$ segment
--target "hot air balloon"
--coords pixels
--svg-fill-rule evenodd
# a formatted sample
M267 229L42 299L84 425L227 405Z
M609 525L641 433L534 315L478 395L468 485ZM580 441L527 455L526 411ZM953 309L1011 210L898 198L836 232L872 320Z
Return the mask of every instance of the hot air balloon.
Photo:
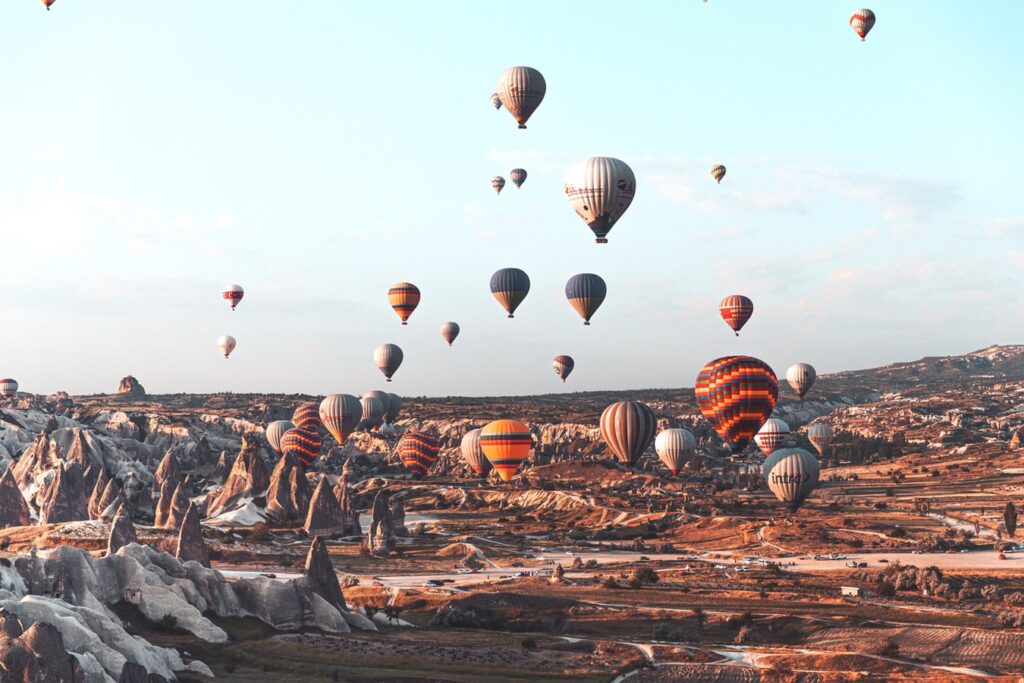
M528 120L543 100L546 90L546 81L540 72L530 67L516 66L505 70L498 79L497 94L501 103L517 122L520 129L525 129Z
M502 106L502 102L497 92L491 94L490 99L491 103L496 110L500 109Z
M719 184L726 174L726 166L719 164L714 166L713 166L710 172L712 176L716 181Z
M42 2L46 8L47 11L49 11L51 6L53 5L56 0L42 0Z
M303 470L309 470L315 463L319 455L322 443L319 433L314 430L296 427L284 433L281 439L281 448L283 457L290 455L296 459Z
M298 405L293 413L291 422L298 428L320 432L322 424L319 414L319 404L315 402L305 402Z
M874 25L876 20L874 12L869 9L860 9L852 13L849 21L850 25L858 36L864 41Z
M489 423L480 430L480 446L484 454L503 481L508 482L521 464L529 455L533 442L533 438L528 426L524 423L516 420L501 419Z
M0 379L0 394L6 399L11 399L16 395L19 387L18 382L12 378Z
M347 438L355 429L363 415L363 407L359 400L354 396L346 394L333 394L325 397L319 405L319 419L334 438L339 446L343 446Z
M473 470L479 476L486 477L492 468L491 462L488 460L481 447L481 429L473 429L465 434L461 441L461 453L464 460Z
M232 311L233 311L244 296L244 290L240 285L234 284L227 284L222 292L222 298L227 301Z
M505 185L505 179L500 176L493 176L491 183L492 187L499 196L501 192Z
M517 188L517 189L521 187L527 178L527 174L526 170L519 168L514 168L510 173L510 177L513 183Z
M573 275L568 281L565 287L565 294L570 304L580 315L584 320L584 325L590 325L590 319L604 301L607 293L606 283L600 276L589 273Z
M406 325L408 319L416 308L421 298L420 290L413 284L406 282L400 282L393 286L388 291L388 299L391 306L402 321L402 325Z
M400 414L403 403L401 398L397 394L389 393L390 404L387 406L386 421L393 424Z
M378 368L386 376L386 381L391 382L393 374L397 371L403 360L404 356L402 350L395 344L386 343L379 346L375 349L374 356L374 360Z
M359 401L361 405L361 417L356 427L357 430L370 430L375 429L381 426L386 409L383 402L379 398L368 396L363 396Z
M217 339L217 345L224 356L227 359L236 346L236 341L234 337L229 335L223 335Z
M658 434L655 440L655 450L662 463L666 465L673 475L677 475L680 470L693 453L696 447L696 440L693 434L688 430L680 428L665 429Z
M787 504L792 512L796 512L803 502L816 488L820 472L819 463L813 455L801 448L784 448L775 451L764 463L764 470L769 489L781 501Z
M766 457L769 456L782 445L784 440L791 433L789 425L783 420L776 418L770 418L764 424L754 437L754 441Z
M590 157L579 162L570 168L565 178L564 191L571 206L595 234L597 243L608 243L606 236L629 207L635 195L636 181L633 171L624 161L608 157Z
M266 438L270 446L276 453L281 454L281 440L284 434L295 426L291 421L285 420L277 420L267 425L265 432Z
M731 295L724 298L720 304L720 315L729 327L734 330L736 336L751 316L753 312L753 304L751 300L745 296L739 295Z
M553 367L556 373L557 373L564 383L567 378L574 368L574 362L573 358L567 355L557 355L553 361Z
M816 371L812 366L806 363L797 363L788 368L786 375L788 383L797 394L801 400L814 384L816 377Z
M513 318L515 311L530 291L530 279L525 272L517 268L503 268L493 274L489 284L493 296L508 313L508 318Z
M633 401L620 401L605 408L600 419L600 429L602 436L620 462L631 465L639 458L650 444L655 435L656 421L654 414L649 407L642 403Z
M808 439L823 457L826 450L832 442L834 435L833 429L828 424L822 423L815 423L808 428L807 433Z
M381 402L384 409L384 413L382 418L383 422L387 420L386 416L391 403L391 395L386 392L377 390L366 392L363 396L363 398L374 398Z
M758 432L772 413L778 398L778 381L772 369L761 360L747 356L728 356L712 361L702 368L696 380L695 391L697 404L703 415L724 441L730 444L735 453L741 452Z
M398 451L403 464L412 474L417 479L424 477L438 458L439 445L436 437L423 432L405 432L398 445Z
M450 321L441 325L441 334L450 347L460 332L460 328L457 323Z

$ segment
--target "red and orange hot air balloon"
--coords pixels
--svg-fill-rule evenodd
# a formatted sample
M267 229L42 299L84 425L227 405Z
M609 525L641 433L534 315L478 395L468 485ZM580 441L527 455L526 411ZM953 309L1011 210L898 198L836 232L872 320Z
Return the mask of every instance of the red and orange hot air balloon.
M403 464L417 480L424 477L438 458L439 446L437 438L430 434L423 432L410 431L405 433L398 444L398 452Z
M309 428L302 428L296 427L287 431L281 438L281 446L282 454L286 455L290 453L296 459L303 470L309 470L315 463L319 456L322 444L322 440L317 430Z
M753 312L753 304L751 300L745 296L741 295L731 295L724 298L720 304L720 315L729 327L734 330L736 336L751 316Z
M876 19L874 12L869 9L857 9L850 17L849 22L851 27L863 42L868 34L874 26Z
M502 419L490 423L480 430L480 446L484 454L503 481L508 482L522 463L529 456L533 442L532 434L526 424L516 420Z
M776 375L768 365L759 359L747 356L729 356L714 360L703 367L697 378L695 388L697 405L704 416L723 440L730 444L735 453L741 452L760 430L772 413L778 398L778 381Z
M400 282L393 286L388 291L388 298L390 304L400 318L403 325L407 325L407 321L419 303L421 298L420 290L413 284L406 282Z

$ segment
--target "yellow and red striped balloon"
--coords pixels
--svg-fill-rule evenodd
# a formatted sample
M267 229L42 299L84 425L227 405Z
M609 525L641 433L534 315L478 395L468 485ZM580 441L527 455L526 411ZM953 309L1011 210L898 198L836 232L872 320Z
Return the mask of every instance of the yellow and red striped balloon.
M390 304L400 318L404 326L409 318L419 303L421 298L420 290L413 284L406 282L400 282L393 286L388 291L388 299Z
M424 477L438 458L439 446L437 438L424 432L411 431L404 434L398 445L398 452L404 466L418 479Z
M528 459L533 443L533 438L528 426L524 423L516 420L502 419L490 423L480 430L480 446L484 454L503 481L509 481L524 460Z
M295 410L291 421L296 428L311 430L319 432L322 425L320 417L318 404L314 402L301 403Z
M702 368L696 380L695 391L697 404L703 415L724 441L730 444L734 452L741 452L760 430L772 413L778 398L778 381L776 375L768 365L759 359L747 356L728 356L712 361Z

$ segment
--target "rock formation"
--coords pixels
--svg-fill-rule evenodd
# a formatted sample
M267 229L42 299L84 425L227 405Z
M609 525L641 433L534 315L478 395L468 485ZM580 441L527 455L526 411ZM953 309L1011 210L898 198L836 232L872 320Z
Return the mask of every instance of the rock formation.
M39 515L41 524L48 524L84 520L88 519L88 504L82 486L81 472L76 464L70 463L56 468L55 474L39 500Z
M168 481L176 483L182 478L182 473L176 456L170 449L165 454L157 468L154 475L155 485L159 486Z
M30 488L36 475L45 471L56 467L61 461L55 445L49 439L46 434L39 432L32 443L21 455L13 467L13 476L19 487L23 489Z
M89 503L89 518L97 520L106 519L112 519L117 509L121 502L121 489L116 480L117 479L110 479L101 491L97 494L94 488L94 494Z
M311 498L304 526L307 535L318 538L323 537L330 538L340 535L345 532L345 525L340 505L325 477L321 477Z
M219 457L218 461L210 475L209 481L221 484L225 483L229 474L230 466L228 454L227 450L222 450Z
M550 583L555 584L562 583L564 580L564 569L560 563L556 563L555 568L551 571Z
M175 557L183 562L188 561L195 561L207 567L211 566L209 555L202 532L199 513L195 505L190 503L181 523L176 548Z
M393 503L391 507L391 516L394 533L398 536L407 537L409 533L405 523L405 516L404 503L402 498L397 498Z
M109 482L109 478L105 470L101 468L94 480L90 488L91 493L89 498L87 510L90 519L99 519L98 514L95 510L95 506L99 503Z
M343 474L334 489L334 493L339 505L343 527L341 535L362 536L362 531L358 513L354 508L352 504L352 497Z
M378 492L373 501L370 527L368 532L367 541L369 552L376 556L385 557L395 548L396 542L394 529L389 504L389 495L385 489Z
M8 467L0 478L0 528L5 528L13 526L25 526L31 524L31 511L15 481L10 467Z
M277 524L283 526L300 524L305 520L312 494L308 480L295 459L290 453L286 453L279 460L272 474L267 494L267 515Z
M313 591L322 597L339 610L348 610L347 605L339 584L336 573L325 544L321 537L315 536L310 546L305 565L305 574L309 581ZM324 488L326 491L330 493L330 488Z
M195 466L200 467L209 467L213 465L214 461L214 455L207 438L204 434L196 444L190 455Z
M207 515L214 516L237 507L246 500L261 496L266 492L269 485L269 477L260 450L259 441L245 434L242 438L242 448L235 460L224 486L211 492L207 498Z
M3 673L3 681L74 683L86 680L80 661L68 652L60 632L50 623L33 623L25 630L22 620L3 609L0 613L0 669Z
M178 482L171 499L163 525L164 528L175 529L181 527L192 504L189 499L187 482Z
M108 541L107 550L108 554L115 554L120 548L132 543L139 543L134 525L126 506L120 505L117 509L112 522Z
M165 481L160 487L158 499L154 511L154 526L161 528L166 528L167 524L167 519L170 512L173 497L177 486L177 482Z
M128 396L136 398L144 398L146 393L143 387L134 376L129 375L120 380L117 394L123 396Z

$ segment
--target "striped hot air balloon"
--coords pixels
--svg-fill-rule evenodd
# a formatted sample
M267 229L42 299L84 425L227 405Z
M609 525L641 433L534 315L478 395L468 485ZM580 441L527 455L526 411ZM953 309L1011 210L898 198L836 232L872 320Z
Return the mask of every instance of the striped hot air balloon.
M290 455L295 458L303 470L309 470L315 463L318 458L322 444L322 440L318 432L314 430L295 427L284 434L281 439L282 456Z
M511 169L510 175L510 179L517 188L521 188L521 187L527 178L527 173L525 169L519 168Z
M565 178L564 191L573 209L595 234L597 243L607 243L607 235L629 207L636 193L636 179L632 170L623 160L607 157L590 157L579 162L570 168Z
M414 431L405 433L398 444L398 452L403 464L417 480L424 477L438 458L439 446L437 438L427 433Z
M849 20L850 26L860 38L864 41L867 35L873 27L876 19L873 11L869 9L860 9L853 12Z
M234 284L227 284L222 291L222 298L227 301L232 311L233 311L244 296L244 290L240 285Z
M448 321L450 322L443 323L441 327L441 334L442 336L449 346L451 346L453 342L458 336L460 332L460 327L456 322Z
M402 325L406 325L408 319L414 311L419 303L421 298L420 290L413 284L406 282L400 282L391 287L388 291L388 299L391 306L402 321Z
M659 458L675 476L691 456L696 448L696 440L693 434L688 430L680 428L665 429L658 434L655 440L655 450Z
M361 409L361 417L359 425L368 430L379 428L382 424L386 409L384 403L378 398L371 396L365 395L360 399Z
M281 440L284 434L295 426L291 421L285 420L277 420L268 424L265 430L265 434L269 445L279 456L282 453Z
M354 396L346 394L333 394L325 397L319 405L318 414L320 420L339 446L343 446L349 435L353 433L363 414L363 407L359 400Z
M571 356L565 355L557 355L553 361L553 367L556 373L557 373L564 383L574 367L574 360Z
M769 418L754 437L755 444L759 447L766 457L769 456L782 445L787 436L791 433L789 425L783 420L776 418Z
M17 393L19 385L15 379L11 378L0 379L0 394L6 399L12 399Z
M463 459L478 476L486 477L492 468L491 462L486 457L481 446L481 429L473 429L465 434L461 441L460 448Z
M217 339L217 346L223 354L226 360L236 347L237 343L234 337L230 335L223 335Z
M815 423L808 428L807 433L808 439L820 454L824 456L826 450L832 443L834 436L833 430L828 424L822 423Z
M772 369L761 360L747 356L728 356L712 361L702 368L696 380L695 391L697 404L703 415L724 441L730 444L735 453L741 452L758 432L772 413L778 398L778 381Z
M727 171L724 165L720 164L713 166L710 172L712 176L719 185L725 176Z
M319 405L315 402L305 402L297 406L293 413L291 422L298 428L316 430L319 434L322 424L319 414Z
M378 368L385 376L387 382L391 382L393 374L397 371L403 361L404 355L402 351L396 344L386 343L377 347L374 352L374 360Z
M500 75L497 85L497 94L501 103L517 122L520 129L526 129L526 123L541 103L546 93L546 81L539 71L530 67L518 66L507 69Z
M736 337L753 313L753 304L751 300L745 296L741 295L729 295L722 300L720 304L720 315L729 327L734 330Z
M636 462L650 444L654 436L656 428L656 418L650 408L643 403L632 401L620 401L605 408L600 419L600 429L602 436L620 462L630 465Z
M502 107L502 102L497 92L491 94L490 99L492 106L497 110Z
M491 181L492 188L493 188L499 196L506 183L505 179L500 176L494 176Z
M792 388L798 395L801 400L810 389L816 380L816 371L812 366L806 363L796 363L787 370L786 377L788 382Z
M570 304L584 320L584 325L590 325L590 319L606 298L607 290L605 281L599 275L588 273L573 275L568 281L565 287L565 294Z
M522 463L529 456L532 446L533 438L528 426L524 423L516 420L502 419L491 422L480 430L480 445L486 457L503 481L508 482Z
M792 512L796 512L802 504L818 485L821 466L813 455L801 448L784 448L776 451L765 461L763 468L769 489L781 502L786 503Z
M393 424L398 417L401 411L403 405L401 397L393 393L388 394L390 401L388 407L387 405L386 421Z
M517 268L504 268L494 273L490 281L490 288L493 296L506 311L509 318L513 318L515 311L526 297L530 289L530 279L525 272Z
M387 422L387 416L391 403L391 398L392 394L378 390L373 390L364 394L362 398L375 398L381 402L384 408L384 413L383 420Z

